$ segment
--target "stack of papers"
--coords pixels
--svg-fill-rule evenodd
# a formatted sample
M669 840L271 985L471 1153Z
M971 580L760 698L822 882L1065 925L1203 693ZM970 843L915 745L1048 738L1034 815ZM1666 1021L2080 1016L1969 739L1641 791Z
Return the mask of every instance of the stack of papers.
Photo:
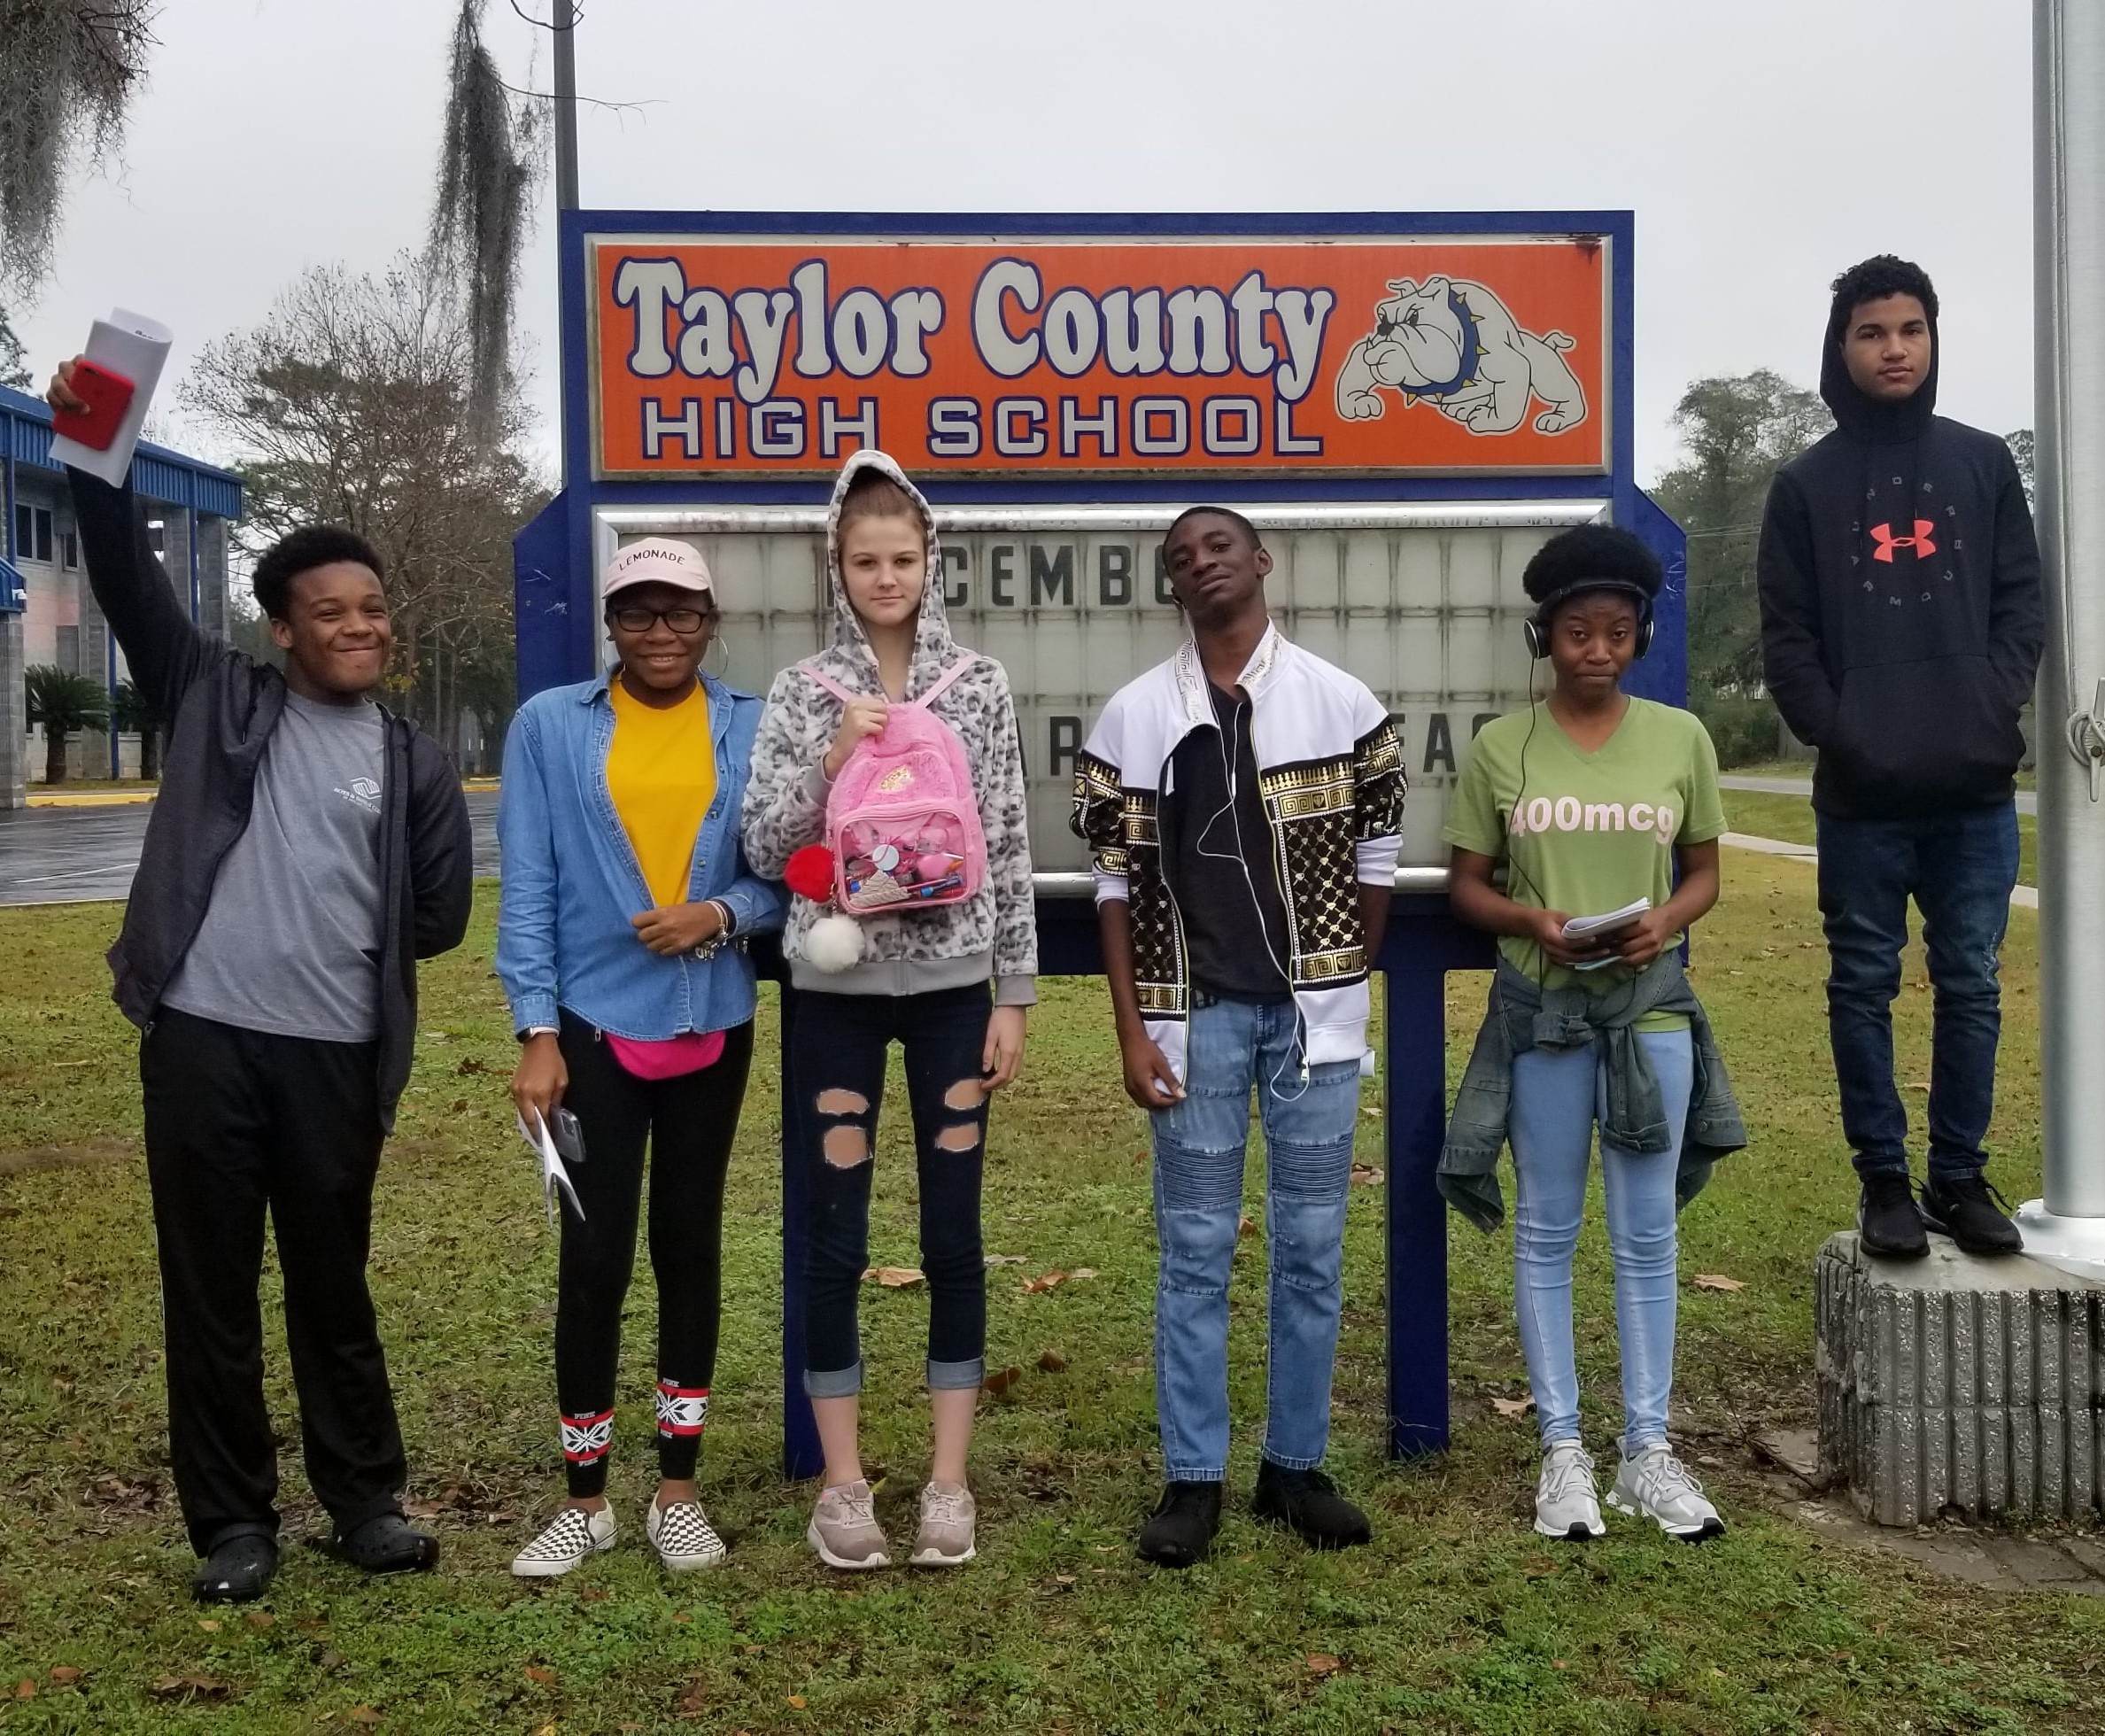
M1608 936L1628 927L1637 918L1652 909L1652 900L1645 895L1614 911L1573 918L1567 921L1562 930L1563 938L1569 944L1590 938ZM1617 961L1609 957L1580 964L1573 967L1579 970L1595 970Z

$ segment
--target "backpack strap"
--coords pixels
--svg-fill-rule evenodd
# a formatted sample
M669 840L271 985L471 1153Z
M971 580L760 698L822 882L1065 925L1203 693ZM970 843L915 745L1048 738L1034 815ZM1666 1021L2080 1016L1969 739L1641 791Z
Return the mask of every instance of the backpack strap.
M940 675L933 684L922 694L906 703L925 710L929 709L939 697L962 676L980 661L978 653L968 651Z
M823 688L837 698L845 705L858 697L817 668L815 661L805 661L796 666Z

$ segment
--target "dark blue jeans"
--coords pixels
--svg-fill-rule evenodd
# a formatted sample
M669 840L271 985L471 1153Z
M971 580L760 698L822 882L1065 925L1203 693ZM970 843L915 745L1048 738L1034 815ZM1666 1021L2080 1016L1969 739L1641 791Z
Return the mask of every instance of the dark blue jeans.
M2000 1030L2000 956L2020 857L2015 802L1929 817L1889 820L1817 817L1819 897L1832 965L1828 984L1830 1035L1845 1133L1861 1177L1908 1174L1908 1120L1894 1079L1891 1004L1900 989L1910 895L1922 911L1934 1004L1933 1054L1929 1104L1928 1172L1934 1180L1977 1175L1985 1162L1983 1143L1991 1120Z

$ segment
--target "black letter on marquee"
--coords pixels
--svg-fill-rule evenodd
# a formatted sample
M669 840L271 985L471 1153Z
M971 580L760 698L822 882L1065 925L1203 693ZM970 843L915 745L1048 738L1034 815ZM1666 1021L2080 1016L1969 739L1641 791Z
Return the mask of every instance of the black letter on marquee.
M1157 603L1174 606L1176 598L1168 578L1165 557L1159 543L1154 549L1155 599Z
M1009 608L1015 606L1015 599L1011 586L1016 577L1013 565L1016 549L1011 545L996 545L988 549L990 601L996 606Z
M1056 778L1071 773L1082 740L1082 718L1075 716L1053 716L1049 720L1049 757L1050 775Z
M944 585L944 600L948 608L956 608L966 606L969 595L969 581L965 575L969 569L969 548L960 545L943 544L940 550ZM956 575L953 582L951 576L954 568Z
M1029 548L1031 601L1033 607L1052 599L1055 593L1063 607L1074 607L1074 549L1072 545L1057 546L1053 560L1048 561L1044 546L1034 543Z
M1098 551L1099 581L1099 604L1103 607L1124 606L1130 603L1132 595L1132 550L1121 545L1103 545Z
M1446 772L1451 774L1457 770L1457 763L1448 717L1444 712L1436 712L1430 716L1421 771L1427 775L1434 771L1436 759L1442 763Z

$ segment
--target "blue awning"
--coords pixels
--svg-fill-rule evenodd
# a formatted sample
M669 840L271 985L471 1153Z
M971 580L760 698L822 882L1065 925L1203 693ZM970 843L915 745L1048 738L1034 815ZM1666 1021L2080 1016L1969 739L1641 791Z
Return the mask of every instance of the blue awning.
M0 557L0 611L19 613L27 608L27 580L21 572L4 557Z

